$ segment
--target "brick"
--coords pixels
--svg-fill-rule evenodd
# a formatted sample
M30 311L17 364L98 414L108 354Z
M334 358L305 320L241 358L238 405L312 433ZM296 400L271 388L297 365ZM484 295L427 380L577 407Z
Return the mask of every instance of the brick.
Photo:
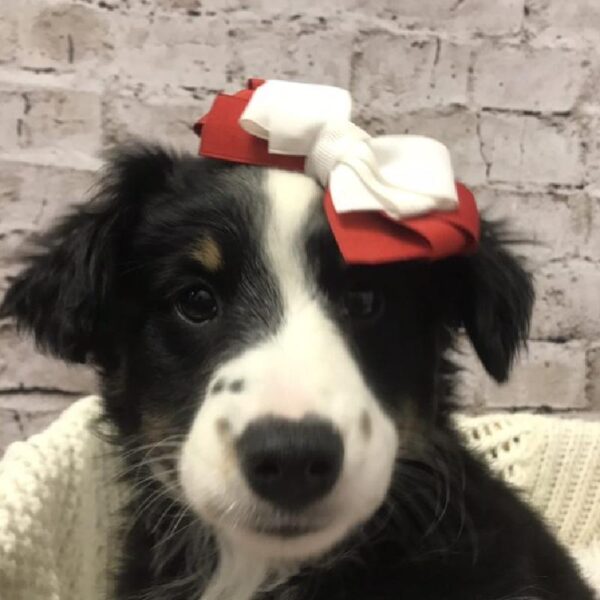
M128 14L141 14L152 15L163 12L164 13L172 14L178 11L184 14L189 13L193 16L197 16L211 12L216 12L227 13L240 10L240 11L248 9L249 2L245 0L137 0L95 0L96 4L101 4L103 8L108 8L111 12L118 11L124 12ZM257 10L254 5L252 10Z
M23 97L13 92L7 92L0 89L0 106L2 106L2 118L0 121L0 150L12 149L19 146L20 142L22 127L22 120L25 109L25 101Z
M191 10L210 9L210 3L208 3L203 0L158 0L157 5L159 8L167 11L180 10ZM240 3L236 2L229 2L221 0L218 0L220 9L222 10L226 8L228 4L234 6Z
M426 10L430 18L421 24L426 25L428 21L435 27L444 31L449 30L457 32L470 32L474 31L488 35L497 35L517 32L522 24L524 0L467 0L461 2L445 0L441 3L434 0L427 0L423 3L418 0L410 0L410 2L400 4L403 15L417 12ZM394 6L399 6L392 0L387 0Z
M67 148L56 145L48 147L33 147L5 152L0 151L0 164L12 163L17 168L21 165L27 167L46 167L88 173L95 172L103 165L103 160L99 157L82 153L72 148Z
M12 150L20 148L53 146L71 147L82 153L94 154L99 150L101 137L101 106L100 95L93 91L77 91L67 88L33 85L25 80L11 82L6 80L0 80L0 101L7 110L0 126L4 134L0 142L0 150Z
M490 381L490 395L486 404L490 407L532 407L545 406L558 409L587 408L588 404L585 395L586 371L585 362L585 345L580 341L572 341L564 344L548 342L530 342L528 351L515 368L507 385L499 386Z
M438 44L438 53L434 60L430 85L430 91L425 98L434 106L463 105L468 104L468 76L472 61L473 49L470 45L462 45L441 41Z
M425 110L372 119L366 116L358 117L356 122L366 128L371 134L404 134L424 135L432 137L447 145L451 153L453 165L457 178L473 186L484 183L486 179L486 166L481 155L477 131L477 116L473 113L462 110L454 110L448 114L432 110Z
M268 0L156 0L155 4L161 11L171 11L176 10L197 12L203 15L211 15L218 13L225 15L234 15L237 20L250 13L256 18L263 21L273 19L285 21L306 23L320 17L321 26L325 28L326 24L323 19L340 15L348 19L358 15L362 6L358 0L331 0L325 3L318 0L305 0L300 7L294 0L279 0L275 2ZM134 4L143 4L146 0L134 0Z
M597 340L590 345L587 354L588 376L588 397L591 408L600 414L600 340Z
M600 4L595 0L579 0L567 2L563 0L528 0L529 15L526 21L527 30L537 43L542 44L556 43L582 46L590 42L594 43L600 41Z
M197 151L198 139L191 127L204 112L199 103L192 105L174 103L155 105L140 101L134 97L120 97L112 100L105 113L105 140L111 143L119 143L132 138L138 138L146 140L152 140L180 150L186 150L193 153Z
M530 268L537 268L551 261L579 256L586 256L589 243L589 218L592 200L581 192L526 193L485 187L475 189L475 195L479 206L486 218L491 220L506 221L508 227L515 237L522 239L525 243L515 246L516 251L526 254Z
M436 53L436 42L431 40L393 36L388 34L375 34L368 36L355 64L352 93L360 111L367 110L369 116L378 116L421 108L420 104L428 90Z
M22 93L27 103L26 111L22 121L22 131L21 138L23 147L32 146L59 145L73 148L80 152L94 154L99 151L101 140L101 102L100 97L97 93L55 89L36 89Z
M461 46L413 36L408 37L385 34L371 34L363 40L362 48L355 65L352 92L359 111L365 118L386 116L394 117L400 113L424 108L467 103L467 75L472 49L468 46Z
M586 361L585 344L580 339L564 343L557 343L542 341L530 341L527 351L522 352L515 365L507 383L499 385L489 377L483 368L469 343L464 339L459 343L460 358L459 362L464 369L459 375L459 405L479 413L484 406L488 410L516 408L529 409L544 407L555 409L589 409L589 404L585 395L586 375Z
M16 334L13 325L3 321L0 325L0 389L16 391L22 388L31 388L54 389L66 392L83 394L93 392L95 388L95 379L90 370L80 366L67 365L60 361L39 354L30 339Z
M155 90L167 90L172 94L187 88L201 88L215 91L225 88L234 53L233 44L224 44L228 40L226 25L222 19L206 18L194 18L182 16L160 16L151 21L143 17L116 15L114 27L120 49L117 71L122 83L138 92L144 88Z
M234 12L237 19L246 11L251 10L256 15L261 14L259 0L94 0L97 5L101 3L105 7L109 7L112 12L120 11L129 14L142 14L148 16L167 14L172 15L178 13L195 17L214 16L218 13L224 17Z
M19 13L17 4L15 0L4 0L0 6L0 64L9 63L15 60L18 42L17 16Z
M100 73L96 73L95 84L94 88L94 80L88 81L84 81L81 75L87 71L81 67L81 73L76 73L73 71L60 71L53 68L42 68L38 69L20 65L0 65L0 88L4 91L25 91L31 88L54 88L71 90L84 89L101 89L100 77Z
M597 262L600 262L600 194L599 196L595 196L590 199L591 207L589 218L589 222L587 243L585 247L585 256Z
M296 20L317 15L329 15L337 12L341 10L347 15L353 15L353 13L360 12L361 7L360 3L353 0L332 0L326 3L315 0L306 0L302 3L301 10L299 10L299 5L292 0L281 0L278 2L271 2L268 0L256 0L252 4L252 9L256 10L257 14L263 17L287 17ZM249 8L250 3L246 0L225 0L226 4ZM208 0L208 5L214 8L220 4L220 0Z
M61 414L62 410L27 412L19 411L18 415L23 432L24 440L35 434L42 432L50 426Z
M584 343L579 340L562 344L558 343L536 341L530 342L528 351L523 353L515 366L507 383L498 385L486 374L481 366L472 362L468 374L469 382L466 393L476 398L475 406L484 406L489 409L526 408L548 407L555 409L585 409L589 408L585 393L586 377L586 356Z
M560 263L551 263L535 272L536 293L537 297L532 324L532 336L541 339L589 338L600 337L600 270L599 265L586 260L575 259Z
M85 5L70 2L54 3L36 2L29 5L22 18L21 45L21 60L28 68L73 68L83 62L99 63L111 59L114 49L107 17L103 12Z
M597 197L600 197L600 116L594 115L582 119L582 125L584 132L586 144L585 167L585 181L588 191Z
M467 33L476 32L480 34L496 35L519 31L523 17L523 0L401 0L335 0L328 2L322 2L318 0L310 0L302 3L302 10L298 11L298 4L290 0L277 2L261 0L262 11L278 15L287 15L297 13L319 15L335 14L346 18L350 11L362 17L367 22L372 22L375 17L386 23L393 23L399 27L409 29L430 29L456 33ZM245 4L241 1L237 4Z
M4 184L0 192L0 234L17 230L32 231L45 228L51 224L56 217L66 211L68 207L83 200L92 182L92 175L88 171L43 165L30 164L13 161L4 161L0 160L0 178Z
M33 246L32 239L35 232L43 230L50 226L58 216L64 214L71 205L81 202L85 197L93 179L89 171L61 167L0 160L0 179L3 184L0 188L0 295L7 286L7 278L16 275L21 267L21 258L31 252Z
M475 31L487 35L498 35L518 32L522 26L525 0L466 0L462 2L450 2L444 0L445 9L438 13L437 23L439 28L443 30L449 29L461 33ZM435 0L426 0L434 12L438 4ZM411 0L411 4L418 6L420 0Z
M0 458L10 443L28 438L35 434L43 431L56 419L67 406L73 402L73 397L62 397L64 403L60 407L56 401L51 401L47 408L37 407L34 411L30 410L29 394L24 394L18 397L20 406L16 408L4 408L2 404L4 397L0 394Z
M600 56L597 52L588 53L588 59L584 62L585 78L582 92L578 101L577 110L578 108L578 116L582 122L586 122L588 115L595 115L597 120L597 115L600 114Z
M70 406L79 396L56 393L49 394L49 393L27 391L26 393L4 393L0 394L0 410L13 410L23 414L29 414L60 413Z
M354 17L356 12L362 8L362 3L356 0L331 0L324 2L317 0L304 0L301 6L293 0L279 0L275 2L268 0L158 0L158 6L164 10L171 10L175 8L189 10L199 10L204 14L216 13L233 14L242 14L249 11L256 17L262 20L277 19L296 22L306 22L320 16L322 27L327 26L323 19L342 14L346 19Z
M489 181L517 183L550 184L575 186L582 185L584 173L582 165L580 133L576 122L557 118L542 118L521 115L482 113L481 118L481 133L482 151L486 161L489 165Z
M351 61L354 34L344 31L311 31L299 34L292 29L282 28L276 32L271 28L258 30L255 26L235 29L236 55L232 70L241 80L249 75L329 84L349 88L351 77Z
M12 410L0 409L0 459L1 459L6 449L10 443L23 439L24 435L17 412Z
M473 97L478 106L505 109L550 112L564 112L572 109L582 89L586 73L584 66L585 57L580 53L558 48L545 48L537 49L526 46L484 46L475 60L473 76Z

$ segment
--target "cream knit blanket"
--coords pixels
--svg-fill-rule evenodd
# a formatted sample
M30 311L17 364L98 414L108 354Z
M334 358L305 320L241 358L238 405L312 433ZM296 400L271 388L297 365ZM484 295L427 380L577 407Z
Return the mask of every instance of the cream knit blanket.
M112 449L88 431L89 424L99 413L97 397L87 397L75 403L44 432L10 446L0 464L0 600L105 600L107 591L107 571L117 551L114 534L118 510L126 495L126 489L114 481L120 464ZM537 508L579 560L586 574L600 591L600 424L542 416L498 414L476 418L458 417L458 424L470 444L486 456L493 468L522 490L524 498Z

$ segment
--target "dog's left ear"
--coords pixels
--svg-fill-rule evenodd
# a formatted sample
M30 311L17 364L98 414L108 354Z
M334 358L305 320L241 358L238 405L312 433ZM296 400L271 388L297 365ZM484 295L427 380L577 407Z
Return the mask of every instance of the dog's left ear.
M32 333L39 348L63 360L73 362L99 362L99 356L107 356L109 340L114 337L113 310L118 261L122 260L121 242L131 230L131 225L147 197L162 190L172 170L174 158L171 153L158 147L131 144L114 150L108 154L108 162L94 198L75 209L39 239L39 248L26 267L11 283L0 305L0 318L13 318L20 329Z
M518 351L526 342L528 336L534 293L531 276L523 267L521 263L506 247L506 237L499 226L483 221L479 250L474 255L442 261L436 266L438 283L442 286L438 291L441 295L440 300L450 312L447 316L453 325L464 327L480 360L489 374L499 383L506 380Z

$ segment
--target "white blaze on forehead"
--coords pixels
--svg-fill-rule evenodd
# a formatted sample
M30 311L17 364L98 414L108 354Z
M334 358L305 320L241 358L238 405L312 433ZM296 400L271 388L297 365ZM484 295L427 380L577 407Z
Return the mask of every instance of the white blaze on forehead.
M323 191L314 179L300 173L271 169L266 172L264 184L268 201L268 208L264 239L266 254L270 269L277 282L283 305L283 320L275 335L268 343L271 347L272 374L261 400L261 411L297 420L309 413L320 413L323 409L322 396L332 392L321 379L320 374L324 369L334 374L340 345L337 333L316 298L315 282L310 274L305 247L308 221L321 202ZM264 354L260 353L256 357L259 361L264 359ZM255 365L259 372L265 366ZM317 365L312 357L318 357ZM304 376L299 379L299 370Z
M305 268L306 260L303 237L308 220L322 198L323 191L314 179L299 173L271 169L265 172L265 187L269 205L265 234L266 251L273 271L278 281L280 290L284 303L284 310L289 309L291 304L301 301L312 295L312 283L307 279Z

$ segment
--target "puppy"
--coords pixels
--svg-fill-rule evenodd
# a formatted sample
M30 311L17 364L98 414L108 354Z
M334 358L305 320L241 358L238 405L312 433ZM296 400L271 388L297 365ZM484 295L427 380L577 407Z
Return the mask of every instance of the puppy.
M465 447L450 421L456 368L446 356L463 328L486 370L497 382L505 381L518 348L526 341L533 296L530 277L505 247L496 228L484 221L479 251L471 256L363 267L344 265L322 210L322 188L302 174L177 155L153 146L130 146L114 152L95 196L46 234L42 249L9 287L1 311L34 335L41 348L65 360L94 365L99 375L106 419L113 425L134 498L126 510L120 571L115 576L115 599L178 600L499 600L591 600L593 596L571 560L535 515Z

